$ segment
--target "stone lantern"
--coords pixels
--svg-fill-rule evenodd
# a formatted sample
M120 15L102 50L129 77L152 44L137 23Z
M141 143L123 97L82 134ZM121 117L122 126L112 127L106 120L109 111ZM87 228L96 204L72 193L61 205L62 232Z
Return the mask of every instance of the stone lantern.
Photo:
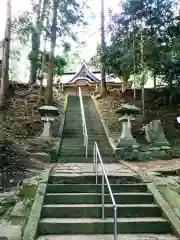
M137 116L141 113L141 109L133 105L125 104L123 105L115 112L121 114L121 116L119 119L119 120L122 124L122 130L121 135L116 146L119 147L131 147L138 144L137 143L136 139L132 136L131 129L131 121L136 119Z
M52 135L52 122L54 122L56 117L59 115L58 110L56 107L52 106L43 106L39 108L39 113L40 111L41 118L44 122L44 127L43 131L41 135L41 137L51 137Z

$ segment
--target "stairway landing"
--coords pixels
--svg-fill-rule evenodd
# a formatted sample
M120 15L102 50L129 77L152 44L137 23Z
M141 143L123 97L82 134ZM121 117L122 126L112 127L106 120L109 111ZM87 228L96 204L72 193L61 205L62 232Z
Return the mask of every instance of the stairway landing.
M77 175L78 174L85 174L83 175L89 174L93 174L93 164L91 163L66 163L62 164L56 164L55 166L56 173L61 174L67 174L65 173ZM108 164L104 164L104 166L106 170L108 175L122 176L123 175L130 175L136 177L137 177L137 174L133 172L125 166L119 163L114 163L110 164L106 163ZM101 174L101 164L98 164L98 173ZM92 161L93 163L93 160Z

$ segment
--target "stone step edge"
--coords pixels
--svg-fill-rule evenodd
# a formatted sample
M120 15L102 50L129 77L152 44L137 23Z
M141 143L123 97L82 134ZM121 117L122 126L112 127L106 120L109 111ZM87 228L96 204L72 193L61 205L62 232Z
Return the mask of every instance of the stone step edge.
M99 218L42 218L40 221L40 223L46 222L47 223L68 223L81 223L83 226L83 223L104 223L104 222L108 223L114 222L114 218L107 218L103 219ZM144 218L119 218L117 219L118 223L122 223L139 222L137 223L143 222L147 222L145 223L152 222L158 222L156 223L163 222L167 222L169 221L164 218L160 217L146 217L148 218L142 217Z
M85 196L83 195L88 196L102 196L102 194L100 193L77 193L71 192L73 193L46 193L46 196L62 196L64 195L69 196L73 195L74 196ZM123 193L114 193L113 196L152 196L152 194L151 193L141 192L143 193L139 192L135 192L131 193L133 192L127 193L129 192L125 193L127 192ZM106 196L110 196L110 194L105 193L104 195Z
M98 187L103 185L99 184L67 184L49 183L48 186L50 185L51 186L66 186L66 187L70 185L71 186L76 186L74 187L81 186L88 186L86 187L90 186L94 186L94 187L98 186ZM146 184L142 183L131 183L133 184L129 183L131 184L125 183L127 184L121 183L123 184L111 184L111 187L116 186L114 187L119 186L145 186L146 188ZM104 185L107 186L107 184Z
M102 206L102 204L70 204L66 203L68 204L44 204L43 207L50 208L101 208ZM117 204L115 205L119 208L129 208L127 207L133 208L131 207L136 208L140 208L138 207L147 208L159 208L159 206L155 204L151 203L153 204ZM105 204L105 208L112 208L112 204Z
M77 240L114 240L114 235L112 234L105 234L81 235L83 234L77 235L79 234L75 235L74 234L72 235L43 235L39 237L38 238L37 240ZM158 240L177 240L179 239L169 234L118 234L118 240Z

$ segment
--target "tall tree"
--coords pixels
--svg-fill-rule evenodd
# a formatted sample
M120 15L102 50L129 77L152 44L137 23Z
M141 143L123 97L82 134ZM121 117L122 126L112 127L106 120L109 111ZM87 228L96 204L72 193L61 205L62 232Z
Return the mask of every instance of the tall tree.
M142 68L140 68L141 56L141 48L139 43L141 42L141 32L143 36L143 46L144 44L143 56L144 64L145 68L152 72L154 79L154 87L156 87L156 77L163 74L161 70L164 61L163 59L166 54L170 49L171 42L171 38L168 31L169 27L174 23L173 0L135 0L125 0L123 3L121 12L111 12L110 19L109 27L109 31L111 35L111 40L109 44L107 55L111 56L108 62L108 67L110 72L117 75L119 69L119 75L125 80L123 76L125 72L125 77L130 77L130 75L143 71L144 72ZM140 23L144 21L144 27L143 31L140 31ZM125 56L132 55L132 59ZM124 59L126 59L126 64L120 64L124 62ZM135 61L131 62L133 58Z
M4 46L3 51L2 68L1 82L0 91L0 107L4 104L4 100L5 94L8 88L9 84L9 67L10 49L11 29L11 12L12 2L13 1L9 0L7 2L7 9L6 26L5 31Z
M36 14L36 21L35 25L32 29L31 41L32 47L32 59L30 69L30 83L33 84L36 82L37 73L36 64L40 47L40 40L42 32L44 20L46 13L47 6L48 4L48 0L40 0L39 0L38 4L34 6ZM42 1L43 1L43 5L42 2Z
M107 94L106 80L106 76L105 59L105 55L106 57L105 52L105 22L104 5L104 0L101 0L101 85L100 96L102 97Z
M82 3L80 3L76 0L68 0L70 1L62 0L53 0L52 13L52 24L50 29L50 33L51 49L48 68L48 75L47 92L46 103L51 105L52 101L52 95L53 93L52 88L53 84L54 66L54 56L57 38L61 39L61 42L65 35L66 36L70 36L73 40L77 40L76 34L75 33L72 28L72 26L77 25L83 23L84 15L82 9ZM69 49L69 44L64 44L64 47L67 52Z
M145 26L142 26L141 35L140 47L141 49L141 78L142 76L141 81L141 97L142 113L144 117L145 114L145 90L144 92L145 79L144 72L145 74L144 69L144 49L143 34L143 27Z
M46 64L46 60L47 50L46 51L48 36L48 32L49 31L45 30L44 37L44 47L43 51L42 60L41 70L39 70L39 75L38 77L40 82L40 86L38 100L38 104L40 103L43 91L43 87L44 73L45 68ZM46 17L46 28L48 28L49 24L49 12ZM44 6L44 10L46 7L47 6ZM44 2L45 4L45 1ZM44 12L45 14L45 11Z
M52 94L53 88L52 90L53 84L53 80L54 62L54 56L56 44L56 40L57 36L56 34L57 22L57 10L59 6L59 0L53 0L52 20L51 33L51 50L49 59L48 72L47 92L46 100L46 104L52 105L52 100L53 92Z

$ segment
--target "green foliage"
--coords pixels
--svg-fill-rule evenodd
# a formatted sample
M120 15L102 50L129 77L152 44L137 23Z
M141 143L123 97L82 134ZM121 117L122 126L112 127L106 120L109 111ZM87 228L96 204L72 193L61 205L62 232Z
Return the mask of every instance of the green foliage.
M95 55L90 58L89 65L93 67L97 70L101 68L101 56L100 58L101 52L101 47L99 44L97 47L97 51L96 55Z
M32 12L28 11L24 12L16 19L17 18L15 18L12 24L12 32L17 35L18 39L22 42L20 43L26 44L28 43L31 37L34 27L33 21L33 17Z
M64 0L59 0L57 12L57 37L61 39L62 41L64 37L69 36L71 37L75 40L77 40L76 32L74 30L73 26L77 25L86 24L84 20L84 9L87 5L83 2L85 1L80 2L76 0L68 0L70 1ZM41 32L39 33L47 34L48 40L50 39L51 25L51 20L50 22L51 17L52 1L48 0L48 9L44 15L45 20L49 14L49 18L48 25L40 24L40 30L39 28L38 30L36 25L34 21L35 14L38 12L34 10L37 8L37 4L33 3L32 4L34 11L28 11L24 12L15 19L12 26L13 30L17 35L20 41L24 43L28 43L31 38L33 33L38 31L39 30Z
M66 59L62 57L58 56L56 56L55 59L55 66L54 71L55 75L58 75L59 76L63 74L64 72L64 68L66 67L67 63Z
M31 52L29 58L31 63L30 72L31 70L30 78L30 82L33 83L36 81L37 69L40 69L40 61L39 51L41 43L40 39L42 38L47 40L48 43L51 42L52 24L52 18L53 0L42 0L43 7L40 8L40 1L36 1L32 0L32 10L27 11L20 14L17 19L14 20L12 26L14 35L23 43L27 44L31 42ZM66 42L67 37L70 37L77 42L78 42L76 30L79 25L85 24L84 19L84 10L87 6L86 1L72 0L56 0L57 11L57 15L55 23L56 34L56 39L60 46L63 46L64 53L70 50L70 44ZM59 57L59 61L56 61L55 69L55 73L61 74L64 66L68 64L64 60Z
M141 85L147 81L146 77L150 71L154 77L163 76L164 81L165 81L172 85L173 81L178 82L180 69L180 53L179 49L180 35L180 17L175 18L174 12L175 0L124 0L122 6L122 12L117 12L109 11L110 19L108 26L108 30L111 37L109 42L106 47L106 53L105 57L106 69L108 73L121 78L125 81L128 81L129 77L134 74L141 76L141 80L138 81ZM97 60L100 59L100 55L97 50L97 55L92 58L92 63L97 65ZM141 45L143 45L143 50L141 46Z
M64 70L68 62L65 58L66 57L62 57L58 55L56 56L55 57L55 63L54 74L57 75L62 75L64 72ZM39 52L37 55L37 61L35 63L35 64L37 70L41 70L42 64L43 53L44 52L40 51ZM46 53L45 62L45 71L47 71L47 69L49 61L49 53ZM28 57L29 61L31 62L36 60L36 57L35 59L33 53L34 52L30 52L30 53Z

